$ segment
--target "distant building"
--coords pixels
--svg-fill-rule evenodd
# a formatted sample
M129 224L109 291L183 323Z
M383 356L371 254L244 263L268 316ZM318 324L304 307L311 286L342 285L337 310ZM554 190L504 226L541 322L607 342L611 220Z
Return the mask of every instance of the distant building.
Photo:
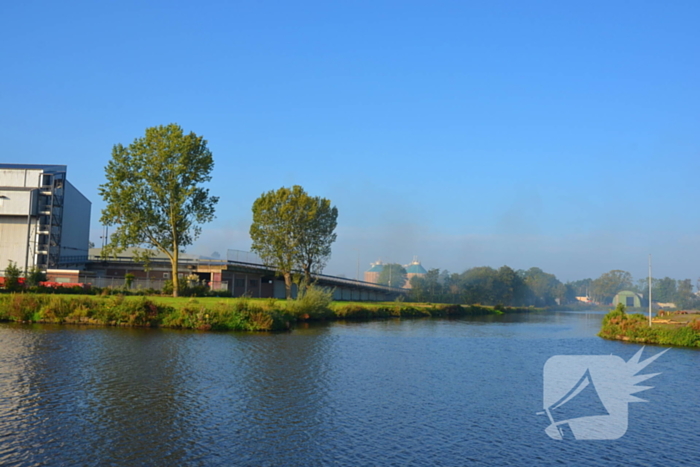
M403 287L404 288L410 288L410 279L414 276L423 277L427 272L416 258L414 258L413 262L403 266L406 270L407 274L407 280ZM364 272L364 282L378 283L379 275L383 270L385 265L381 260L374 263L370 263L370 269Z
M60 268L62 258L78 256L86 257L88 253L91 202L66 179L66 165L42 165L0 164L0 270L4 270L12 260L23 271L36 266L44 270Z
M183 253L179 257L177 273L181 281L205 286L213 290L236 297L243 296L258 298L274 298L283 299L286 295L285 284L274 269L254 260L255 254L235 254L236 259L216 259ZM91 248L88 257L72 257L72 269L48 270L49 281L68 283L83 283L98 287L119 288L125 287L127 274L132 276L130 283L133 289L151 289L162 290L172 279L172 266L167 256L161 252L153 251L147 266L135 257L135 252L145 252L141 249L130 248L114 256L102 257L100 248ZM407 291L349 279L318 274L314 275L317 285L332 291L334 300L385 301L406 295ZM292 297L296 296L296 284L292 288Z
M616 306L620 303L627 307L641 307L641 294L631 291L620 291L615 296L613 300L613 305Z
M374 263L370 263L370 269L364 272L364 281L372 283L378 283L379 275L382 271L385 265L380 261Z
M424 277L427 273L427 272L416 258L414 258L413 262L405 266L407 273L407 280L405 288L411 288L410 281L412 277Z

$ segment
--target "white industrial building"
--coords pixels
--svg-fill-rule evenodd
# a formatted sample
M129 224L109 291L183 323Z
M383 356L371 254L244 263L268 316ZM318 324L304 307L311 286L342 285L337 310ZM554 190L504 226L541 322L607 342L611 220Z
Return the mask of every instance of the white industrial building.
M40 165L0 164L0 271L4 271L10 261L15 262L20 269L25 271L37 266L43 270L59 268L63 259L88 256L91 202L66 180L66 165Z

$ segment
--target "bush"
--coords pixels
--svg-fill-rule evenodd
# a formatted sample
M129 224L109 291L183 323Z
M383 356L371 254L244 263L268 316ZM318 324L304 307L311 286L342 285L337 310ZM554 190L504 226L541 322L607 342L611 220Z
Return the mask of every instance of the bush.
M608 313L604 318L599 337L611 339L620 339L635 342L664 345L691 346L695 347L700 346L700 332L698 332L699 325L694 321L685 326L672 328L654 326L650 327L646 317L641 314L626 314L624 305L618 305L616 309Z
M0 315L5 319L16 321L25 322L32 321L35 313L39 310L41 302L36 296L29 294L21 294L13 293L8 296L4 296L0 302Z
M6 267L4 276L5 280L5 287L8 291L12 292L16 292L22 290L22 286L20 282L21 272L20 270L14 262L10 260L8 266Z
M27 278L27 285L30 287L36 287L40 286L40 283L46 281L47 279L46 273L40 269L36 265L28 271Z
M186 305L179 309L173 309L164 317L162 322L163 326L188 329L228 331L277 331L289 328L289 318L275 309L270 309L251 303L249 299L245 298L232 301L220 302L212 308L208 308L199 304L196 300L190 300Z
M286 310L292 316L299 319L325 319L331 317L333 314L330 309L330 305L333 299L333 290L312 285L300 290L296 299L287 301Z
M65 300L59 296L49 296L39 311L39 320L55 323L63 323L73 310L72 301Z
M334 308L335 317L339 319L354 320L360 320L386 318L391 317L392 313L389 309L382 307L371 308L355 304L349 304Z

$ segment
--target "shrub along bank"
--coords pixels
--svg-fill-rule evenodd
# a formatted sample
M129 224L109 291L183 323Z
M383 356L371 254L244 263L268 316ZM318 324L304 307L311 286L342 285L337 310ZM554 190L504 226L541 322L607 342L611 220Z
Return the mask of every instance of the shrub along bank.
M624 305L619 304L616 309L608 313L603 320L601 330L598 335L603 338L649 344L684 346L693 347L700 347L700 321L692 320L685 322L661 322L657 320L649 326L648 317L641 314L627 314Z
M250 303L246 299L228 300L206 305L198 303L196 299L184 299L176 306L160 303L156 300L144 297L104 296L74 296L27 294L10 294L0 296L0 320L5 321L68 324L83 324L144 327L162 327L209 330L262 331L282 330L289 327L290 320L287 315L262 303Z
M367 303L357 302L332 302L330 292L312 287L297 299L288 301L269 299L236 298L232 299L212 298L132 297L120 295L104 296L37 294L28 293L0 295L0 321L8 321L28 323L84 324L116 326L151 327L230 331L276 331L288 329L295 321L342 320L364 320L396 318L432 317L447 318L477 315L499 314L531 311L527 308L418 304L398 302Z

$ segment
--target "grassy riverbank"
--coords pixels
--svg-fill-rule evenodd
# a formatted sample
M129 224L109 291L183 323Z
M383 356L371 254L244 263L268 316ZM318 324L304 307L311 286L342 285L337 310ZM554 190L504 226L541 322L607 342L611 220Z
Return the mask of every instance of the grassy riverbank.
M620 305L604 317L601 330L598 335L602 338L648 344L700 347L700 315L686 314L669 314L662 317L657 317L652 320L652 327L649 326L648 317L642 314L629 314L625 312L625 307Z
M0 294L0 321L119 326L148 327L163 327L189 329L232 331L276 331L288 329L297 321L329 320L365 320L395 318L434 317L452 317L523 312L531 311L526 308L490 307L475 305L469 306L395 302L331 302L320 300L313 296L291 301L269 299L227 298L208 297L204 298L188 298L128 296L115 295L106 296L37 294Z

